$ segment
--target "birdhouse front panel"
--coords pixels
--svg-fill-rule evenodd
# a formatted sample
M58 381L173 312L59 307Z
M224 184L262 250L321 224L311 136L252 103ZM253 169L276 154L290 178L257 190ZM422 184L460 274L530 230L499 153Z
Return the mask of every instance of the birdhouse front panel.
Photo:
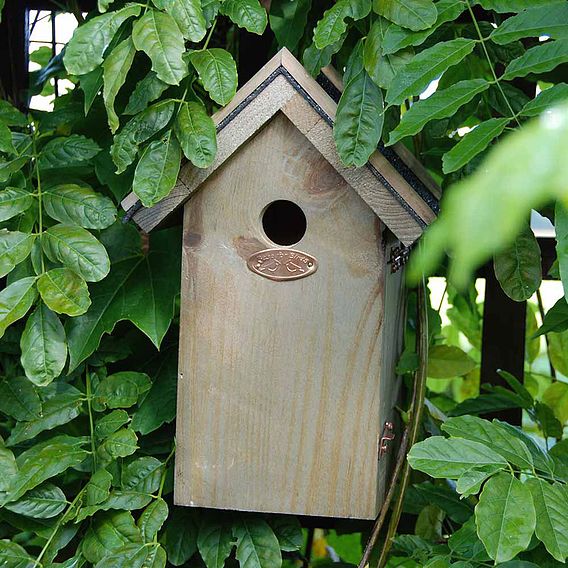
M180 505L337 517L374 518L380 499L378 445L384 422L392 417L393 397L382 397L396 380L393 375L383 376L386 355L383 350L386 261L382 222L284 114L278 114L204 183L184 208L184 227L175 501Z

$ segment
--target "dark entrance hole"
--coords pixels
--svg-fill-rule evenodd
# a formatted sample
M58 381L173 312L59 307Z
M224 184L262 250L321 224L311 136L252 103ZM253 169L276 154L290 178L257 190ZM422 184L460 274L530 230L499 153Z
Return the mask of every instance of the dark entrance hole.
M300 241L306 232L307 222L305 215L301 208L296 204L287 200L277 200L267 206L262 216L262 224L265 233L270 240L277 244L287 246L292 245Z

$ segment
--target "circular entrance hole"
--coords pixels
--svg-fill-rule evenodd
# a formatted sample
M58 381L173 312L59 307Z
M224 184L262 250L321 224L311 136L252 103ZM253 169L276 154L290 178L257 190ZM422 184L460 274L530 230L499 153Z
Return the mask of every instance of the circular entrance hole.
M296 204L287 200L278 200L269 204L266 208L262 216L262 223L265 234L272 241L277 244L287 246L292 245L300 241L306 232L307 226L306 216L300 207Z

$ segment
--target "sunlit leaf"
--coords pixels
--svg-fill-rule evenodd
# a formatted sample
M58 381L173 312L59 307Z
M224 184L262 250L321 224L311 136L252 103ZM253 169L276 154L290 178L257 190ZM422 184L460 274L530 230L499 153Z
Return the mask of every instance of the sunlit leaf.
M436 7L432 0L374 0L373 4L373 8L375 12L392 22L406 28L416 31L423 30L431 27L435 24L438 14Z
M235 62L229 52L223 49L217 48L211 48L203 50L192 52L189 57L192 64L195 68L204 87L214 101L222 105L226 105L233 97L236 91L237 85L237 70Z
M476 522L479 536L492 559L497 563L509 561L528 547L536 525L536 515L532 497L528 487L509 473L500 473L490 479L485 485L475 511Z
M103 55L119 28L125 21L134 16L138 16L141 10L141 6L136 4L130 4L119 10L107 13L91 19L76 29L72 38L66 47L64 59L64 63L68 72L73 75L83 75L92 71L103 62Z

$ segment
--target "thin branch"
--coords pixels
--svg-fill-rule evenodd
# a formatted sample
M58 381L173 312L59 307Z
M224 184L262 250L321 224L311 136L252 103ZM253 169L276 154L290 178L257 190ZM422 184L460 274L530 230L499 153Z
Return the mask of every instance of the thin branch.
M549 341L548 334L544 334L545 339L546 349L550 369L550 373L553 378L556 378L556 372L551 359L550 350L550 345ZM543 303L542 296L539 288L536 292L539 312L541 317L541 321L544 322L545 316L544 308Z
M418 291L418 310L419 322L417 341L417 348L420 364L415 376L413 399L411 411L411 418L409 424L409 449L417 442L421 424L424 407L427 372L428 342L428 326L426 292L426 283L424 277ZM410 467L407 460L404 465L401 481L399 485L399 493L391 517L382 551L379 558L378 568L384 567L401 517L404 499L410 478Z
M387 494L379 515L374 525L369 539L366 545L362 558L358 565L358 568L364 568L368 563L373 550L376 544L383 525L395 493L397 482L405 462L408 443L408 427L404 432L397 457L396 464Z

